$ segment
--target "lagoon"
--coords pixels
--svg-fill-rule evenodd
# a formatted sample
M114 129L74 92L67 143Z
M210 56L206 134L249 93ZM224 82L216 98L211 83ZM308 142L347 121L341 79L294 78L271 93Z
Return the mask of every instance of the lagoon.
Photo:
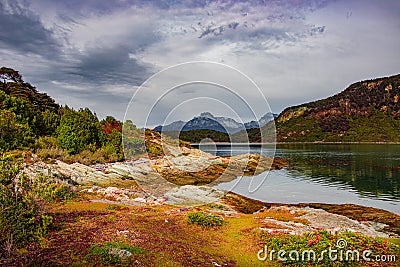
M340 204L349 203L385 209L400 214L400 145L392 144L277 144L276 147L258 146L253 144L250 148L242 145L217 145L214 154L221 155L233 155L249 152L262 154L268 156L274 155L288 159L289 165L286 169L269 171L253 177L239 177L233 181L217 185L219 189L229 190L249 197L267 202L288 203L309 203L314 202ZM207 145L199 148L207 151Z

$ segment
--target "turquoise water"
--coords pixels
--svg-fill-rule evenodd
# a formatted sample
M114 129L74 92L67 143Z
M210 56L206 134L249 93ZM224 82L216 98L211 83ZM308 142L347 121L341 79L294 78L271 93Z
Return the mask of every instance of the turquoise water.
M366 144L278 144L274 156L288 159L290 166L282 170L266 172L257 176L240 178L234 181L218 185L217 188L230 190L257 199L268 202L290 203L311 202L338 203L351 203L385 209L400 214L400 145ZM246 152L247 147L233 146L217 146L216 155L232 155ZM252 146L249 151L266 155L271 155L275 152L272 148L262 148L258 146Z

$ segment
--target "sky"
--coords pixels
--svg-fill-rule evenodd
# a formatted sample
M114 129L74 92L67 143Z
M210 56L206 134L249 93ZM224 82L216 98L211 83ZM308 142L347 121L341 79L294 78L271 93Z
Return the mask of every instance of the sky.
M126 115L136 120L145 116L152 109L152 125L167 120L187 120L203 111L211 111L214 115L225 116L235 114L246 121L270 111L278 113L287 107L327 97L341 91L353 82L400 73L400 0L289 0L229 1L193 0L185 1L171 0L143 1L121 0L117 1L79 0L60 1L46 0L0 0L0 65L10 67L20 71L24 79L55 98L57 102L74 108L90 107L101 119L110 114L121 120ZM193 80L204 80L205 76L198 78L195 74L203 71L195 66L181 63L197 61L209 62L210 69L216 68L219 78L210 78L209 83L219 81L222 85L213 90L211 84L178 85L189 77ZM234 94L254 110L252 114L232 99ZM164 97L163 93L176 86L170 97ZM235 88L230 91L222 89L230 83Z

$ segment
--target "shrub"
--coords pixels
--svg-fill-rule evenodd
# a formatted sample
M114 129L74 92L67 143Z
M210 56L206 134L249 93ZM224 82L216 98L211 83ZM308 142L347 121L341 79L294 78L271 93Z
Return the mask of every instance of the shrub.
M144 153L146 151L144 139L140 137L125 137L124 135L124 141L123 146L124 144L124 149L125 157L128 158L132 158Z
M103 147L93 152L89 150L85 150L83 151L78 154L72 155L65 153L63 155L62 160L67 163L79 162L79 163L87 165L92 165L98 163L110 162L114 162L119 161L123 159L123 155L118 153L114 153L113 151L108 149L108 147Z
M212 209L224 210L228 210L228 207L224 205L221 204L211 203L206 206L210 207Z
M30 242L36 241L44 235L47 231L48 226L51 224L52 220L51 216L46 215L27 189L28 189L26 177L22 175L18 176L19 166L12 162L11 158L1 157L0 160L0 254L4 254L9 257L13 249L26 245Z
M37 149L46 149L55 148L59 148L59 146L58 141L56 137L46 136L42 137L39 137L35 142L35 143L34 147Z
M188 220L190 224L197 224L203 227L208 227L221 226L225 223L223 218L217 215L211 214L207 214L204 212L200 211L198 212L192 212L188 213Z
M38 174L37 177L32 186L32 192L36 197L44 200L48 202L52 202L65 201L71 199L75 197L75 193L73 193L67 184L61 184L53 182L46 176L43 174Z
M41 148L43 149L39 149L36 151L36 155L42 160L53 159L58 159L60 160L64 158L66 153L65 152L64 150L57 148Z

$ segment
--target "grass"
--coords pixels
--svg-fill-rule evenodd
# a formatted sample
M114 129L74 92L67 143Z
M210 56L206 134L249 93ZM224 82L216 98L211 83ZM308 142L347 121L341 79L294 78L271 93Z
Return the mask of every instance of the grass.
M298 217L302 215L304 215L297 212L293 213L292 213L288 210L277 210L269 209L267 210L266 210L262 213L264 217L269 217L273 219L285 222L287 222L291 221L292 222L306 224L306 225L309 224L309 221L305 219L299 218Z
M241 214L229 216L224 216L224 225L220 227L204 227L196 223L188 224L188 214L200 214L207 217L211 206L198 207L188 211L167 205L139 207L107 204L85 201L70 202L64 203L53 203L49 205L50 213L54 219L54 226L49 232L45 245L38 245L21 252L17 260L26 264L40 262L44 265L56 265L60 264L78 266L121 266L131 264L137 261L143 266L213 266L213 262L221 265L232 266L279 266L277 262L261 261L257 260L257 253L270 238L275 238L280 242L287 240L288 235L275 236L269 235L262 235L263 219L268 216L283 220L291 220L299 214L272 212L265 211L257 214ZM130 250L134 256L129 260L119 260L109 253L110 246ZM309 240L299 238L296 242L302 244ZM391 239L387 241L398 243L396 239ZM210 213L219 218L215 213Z
M394 244L400 246L400 238L386 238L383 240L385 240Z
M126 207L122 205L112 205L79 201L80 202L54 203L49 206L54 219L55 226L47 238L46 248L39 246L29 250L28 254L20 255L21 259L28 256L32 262L37 262L41 256L47 265L53 265L61 263L75 265L92 265L97 263L109 266L116 259L105 252L106 244L123 244L132 248L139 248L149 253L137 253L134 258L144 266L209 266L214 262L231 266L238 260L242 262L254 262L257 247L250 249L253 244L252 234L248 232L242 237L242 218L226 218L235 225L224 227L205 227L195 224L188 224L187 212L180 212L174 207L166 206L144 207ZM245 228L249 228L252 220L246 220ZM117 233L129 230L126 235ZM203 212L203 209L196 212Z
M88 253L84 259L88 262L99 261L103 264L116 265L131 266L135 256L136 255L144 254L148 252L143 249L136 246L132 246L121 243L108 242L103 245L93 245L88 248ZM133 255L125 258L121 258L113 252L112 254L112 249L124 250L129 252Z

